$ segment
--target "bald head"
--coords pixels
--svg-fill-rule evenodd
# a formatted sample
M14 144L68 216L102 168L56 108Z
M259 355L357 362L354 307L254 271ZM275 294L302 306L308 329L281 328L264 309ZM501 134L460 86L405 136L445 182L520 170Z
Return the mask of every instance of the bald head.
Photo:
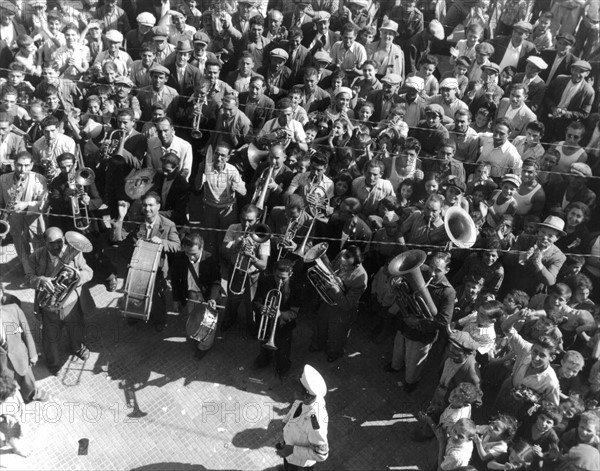
M56 227L50 227L45 231L44 236L46 244L46 248L51 255L56 257L60 255L64 246L64 236L63 232L60 228Z
M44 236L46 242L52 242L57 240L58 239L62 239L64 235L62 230L60 228L56 227L50 227L45 231Z
M280 168L283 164L285 162L286 156L285 150L283 146L279 145L274 145L276 146L271 147L269 157L271 165L275 165L275 168Z

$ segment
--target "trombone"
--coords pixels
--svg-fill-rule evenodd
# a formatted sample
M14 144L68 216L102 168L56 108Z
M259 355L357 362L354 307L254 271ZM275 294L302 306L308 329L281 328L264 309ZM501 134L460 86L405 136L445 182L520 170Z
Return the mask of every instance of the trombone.
M274 166L270 165L269 167L264 169L261 176L257 182L255 191L251 202L261 211L262 215L262 222L264 223L266 216L267 211L265 205L268 197L270 193L269 185L274 173ZM267 173L265 177L265 172Z
M242 295L245 290L252 263L256 258L256 249L263 243L267 242L271 236L270 229L266 224L259 223L254 225L251 229L244 231L242 238L242 245L237 255L233 270L229 282L229 290L232 295Z
M282 295L281 290L282 280L279 280L277 288L270 290L267 294L264 305L261 310L261 320L258 335L258 340L263 342L266 340L266 343L262 347L272 350L278 350L274 343L276 329L280 314L280 308L282 300ZM270 334L268 340L267 340L267 334L270 328Z

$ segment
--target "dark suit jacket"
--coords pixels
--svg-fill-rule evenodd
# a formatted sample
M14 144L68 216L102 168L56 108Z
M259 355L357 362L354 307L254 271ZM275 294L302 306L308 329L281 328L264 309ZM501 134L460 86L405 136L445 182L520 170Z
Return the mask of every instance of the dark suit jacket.
M189 259L185 253L180 252L173 255L173 265L171 273L171 277L173 294L173 300L180 302L185 305L188 298L188 281ZM203 286L200 287L205 300L210 296L210 292L212 287L220 283L220 274L218 261L208 250L203 250L200 261L199 272L199 280Z
M175 177L167 195L166 200L162 202L161 207L160 214L172 220L177 225L186 225L190 222L187 217L187 212L188 204L192 188L186 179L180 173ZM155 178L156 190L162 196L162 188L165 178L164 173L157 173Z
M313 22L308 22L310 23L306 23L302 26L303 34L303 39L301 44L305 47L309 48L318 33L316 27ZM340 40L340 34L336 32L329 29L327 34L330 47L338 41ZM320 50L324 50L324 46L320 40L315 43L315 45L310 49L311 55Z
M142 121L150 121L152 117L152 110L151 108L152 104L153 90L151 85L139 89L138 98L142 112ZM162 100L165 107L166 116L171 116L172 112L173 102L179 94L176 90L169 86L165 85Z
M289 55L289 57L285 65L292 70L292 79L297 80L299 79L298 75L303 68L309 67L312 63L312 56L308 49L300 44L296 52L296 56L292 62L292 52L287 46L286 49Z
M317 86L314 94L314 98L308 107L304 106L304 107L308 114L314 111L321 111L323 112L327 110L331 104L331 95L323 89L321 87Z
M283 193L286 191L295 175L286 165L283 165L274 179L277 184L281 186L281 191L276 192L270 191L266 201L266 207L271 208L276 206L280 206L284 204ZM269 166L270 162L263 162L258 165L250 184L249 194L253 196L257 184L263 173Z
M279 93L273 93L273 92L268 84L268 67L264 67L260 68L257 72L265 78L267 82L267 88L265 92L272 100L276 101L280 98L286 96L290 88L293 86L292 73L291 69L284 65L278 83L273 85L279 88Z
M126 259L130 260L135 245L138 240L149 240L156 235L162 240L163 250L162 272L165 279L168 273L168 264L166 261L165 253L174 253L180 251L180 239L175 224L170 220L158 214L158 222L153 226L149 237L146 237L146 228L144 223L140 224L136 223L115 221L110 236L111 242L125 242L125 249L128 251Z
M525 135L525 128L529 122L535 121L537 117L534 112L525 105L517 113L510 121L513 129L509 137L511 140L520 135ZM505 117L506 113L510 106L510 98L503 98L499 103L495 118L495 121L500 118Z
M18 375L23 376L28 372L30 359L37 359L38 356L31 330L24 313L17 304L0 305L3 329L6 335L6 351L0 345L0 371L4 374L2 362L2 356L7 355L11 363L14 370Z
M587 119L590 114L595 95L594 89L586 80L583 87L574 95L566 109L571 115L563 117L571 121ZM545 117L552 112L552 109L557 106L560 101L566 85L571 79L571 75L561 75L552 80L547 89L544 102L545 108L540 116Z
M546 81L552 68L555 59L557 55L557 51L552 49L546 49L540 53L540 57L548 64L548 68L540 72L539 76L545 81ZM554 79L560 75L569 75L571 66L574 62L578 60L576 56L571 53L567 53L565 57L557 69L553 77Z
M261 130L266 122L271 119L275 107L274 100L263 94L259 99L254 114L251 119L252 126L254 130ZM239 110L246 113L246 106L248 98L248 92L243 92L239 94Z
M294 16L294 11L292 11L285 14L284 15L282 24L289 32L289 30L292 25L291 23ZM306 14L303 16L301 28L305 25L311 22L312 22L311 17Z
M508 46L511 40L511 36L500 36L488 42L494 46L494 53L490 58L490 62L500 64L506 52ZM520 72L524 71L527 57L538 54L534 44L526 40L524 40L522 45L516 71Z
M342 236L344 232L348 233L350 221L344 222L331 218L325 227L326 236L336 240L328 241L329 245L327 254L331 261L337 256L341 249ZM358 216L354 229L350 231L350 234L343 246L355 245L359 246L362 252L365 253L372 238L373 233L368 224Z
M170 72L166 85L176 90L181 95L188 96L192 96L195 86L201 81L201 75L198 68L188 63L185 68L183 82L184 82L183 87L179 87L179 82L177 76L177 68L175 64L172 64L167 67Z
M238 71L236 68L236 70L229 72L226 77L225 81L233 90L235 82L238 76ZM255 71L251 71L251 78L256 76L263 77Z
M534 113L541 106L547 87L544 81L538 76L538 80L535 80L529 83L528 88L528 96L525 102ZM522 83L525 77L525 73L517 73L513 79L514 84Z
M369 120L376 123L385 118L382 116L384 99L384 90L372 90L367 96L367 101L368 101L374 104L374 110L373 114ZM394 104L399 103L404 101L398 94L394 94L392 99Z

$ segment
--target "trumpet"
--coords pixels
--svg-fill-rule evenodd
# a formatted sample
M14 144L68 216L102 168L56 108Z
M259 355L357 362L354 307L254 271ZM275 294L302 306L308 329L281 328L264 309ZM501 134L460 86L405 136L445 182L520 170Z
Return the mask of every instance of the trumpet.
M100 160L102 161L110 159L116 152L119 149L124 145L124 133L121 129L117 129L110 132L109 136L103 140L100 146Z
M260 244L267 242L271 236L269 226L259 223L254 225L251 229L244 231L241 248L237 255L236 259L229 283L229 291L234 295L242 295L245 290L252 262L256 259L256 250Z
M192 139L202 139L203 135L202 131L200 129L200 125L202 114L202 109L205 103L205 97L199 95L194 102L194 112L192 124L192 128L191 135Z
M319 243L307 251L303 259L305 263L315 263L307 271L307 278L316 290L321 298L329 305L336 305L335 300L327 293L327 289L337 286L340 290L344 290L344 283L334 270L333 267L326 254L328 247L328 243Z
M261 310L261 320L258 335L258 340L264 342L266 339L266 343L262 347L272 350L278 350L274 343L276 329L280 314L280 308L282 300L282 295L281 290L282 280L279 280L277 288L270 290L267 294L264 305ZM267 341L267 335L267 334L270 328L270 334Z
M86 193L85 187L92 185L95 180L95 173L91 168L83 167L74 174L70 171L69 176L69 187L76 192L70 197L71 203L72 215L75 228L82 231L88 229L91 224L91 220L89 214L89 207L83 200Z

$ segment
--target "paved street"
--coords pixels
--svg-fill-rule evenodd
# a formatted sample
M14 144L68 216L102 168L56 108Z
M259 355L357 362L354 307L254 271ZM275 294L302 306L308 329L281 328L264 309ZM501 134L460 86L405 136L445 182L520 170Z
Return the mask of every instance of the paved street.
M34 453L26 459L9 453L7 446L0 450L0 468L13 469L275 470L282 461L275 455L274 446L280 438L281 419L294 396L294 378L299 376L304 363L309 362L323 374L329 390L326 398L329 415L330 458L316 468L324 470L432 469L437 447L435 442L418 443L411 440L414 415L430 396L434 384L423 384L409 398L399 387L401 376L382 371L392 348L392 338L378 346L369 339L368 319L361 317L348 342L347 356L335 363L327 363L323 353L308 353L313 318L301 319L294 335L292 376L284 382L277 379L271 369L254 372L249 368L259 348L256 340L243 339L241 331L233 330L218 336L214 347L202 361L196 362L184 336L184 323L176 316L169 316L166 330L159 334L144 324L129 327L116 310L119 293L108 293L100 283L91 287L98 309L86 314L88 345L93 353L86 362L65 355L65 363L57 377L49 375L42 357L34 370L39 386L52 393L51 403L31 403L25 420ZM33 290L21 286L23 279L10 245L0 251L2 281L7 291L19 297L41 352L40 326L32 314ZM89 439L87 456L78 456L79 439Z

